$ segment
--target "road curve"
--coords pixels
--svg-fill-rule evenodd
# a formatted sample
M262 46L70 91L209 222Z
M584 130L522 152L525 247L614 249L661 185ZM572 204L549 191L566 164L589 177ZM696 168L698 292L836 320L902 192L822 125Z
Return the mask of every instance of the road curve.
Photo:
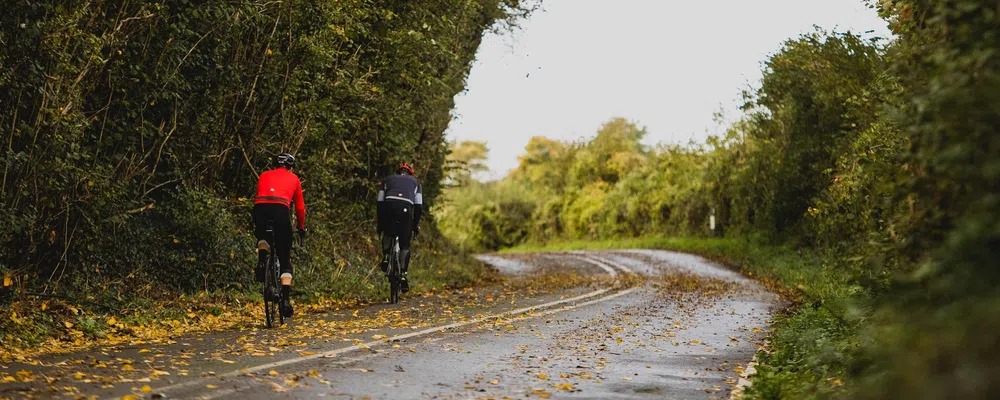
M509 294L495 288L485 288L446 298L406 298L398 307L378 305L342 314L323 316L312 326L343 328L369 315L376 323L343 330L340 334L322 334L303 328L256 333L232 332L178 339L177 343L155 349L162 360L145 358L153 371L166 371L141 392L141 380L107 381L102 385L77 385L79 394L110 396L160 394L168 398L489 398L727 398L768 330L772 311L781 306L779 297L738 273L696 256L662 251L635 250L631 251L488 255L479 257L513 280L527 280L527 284L505 288L523 293ZM33 368L40 374L67 380L72 368L51 368L82 358L116 360L142 358L140 349L121 348L52 358ZM575 286L553 291L538 290L531 283L573 281ZM295 350L262 355L256 348L290 347Z

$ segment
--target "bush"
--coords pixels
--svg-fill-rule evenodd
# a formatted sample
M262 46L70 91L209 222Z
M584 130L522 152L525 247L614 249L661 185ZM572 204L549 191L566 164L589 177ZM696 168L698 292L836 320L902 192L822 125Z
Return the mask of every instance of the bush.
M279 151L297 153L309 214L311 253L294 256L306 277L326 262L346 259L342 252L368 255L373 245L355 233L373 220L375 186L388 167L405 158L417 166L431 211L440 190L447 147L444 137L455 95L462 90L483 33L512 26L538 5L531 2L487 0L424 3L400 2L129 1L102 0L50 2L9 1L0 14L0 132L5 144L0 160L3 176L0 186L0 271L14 282L0 293L0 301L42 292L61 296L98 295L110 307L154 284L173 293L238 288L247 285L252 254L250 205L257 178Z

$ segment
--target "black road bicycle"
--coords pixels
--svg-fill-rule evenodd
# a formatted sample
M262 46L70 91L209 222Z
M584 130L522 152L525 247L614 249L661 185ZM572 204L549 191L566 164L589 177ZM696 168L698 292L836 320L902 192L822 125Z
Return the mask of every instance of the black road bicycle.
M387 275L390 285L390 296L389 301L391 304L395 304L399 302L399 298L402 274L401 265L399 240L399 236L394 236L391 249L389 256L389 266L387 271Z
M274 225L274 221L268 221L267 231L267 242L269 247L268 256L265 262L264 274L263 291L265 322L267 328L274 328L276 319L279 326L284 324L284 318L280 312L281 294L280 269L280 263L277 251L277 246L275 246Z

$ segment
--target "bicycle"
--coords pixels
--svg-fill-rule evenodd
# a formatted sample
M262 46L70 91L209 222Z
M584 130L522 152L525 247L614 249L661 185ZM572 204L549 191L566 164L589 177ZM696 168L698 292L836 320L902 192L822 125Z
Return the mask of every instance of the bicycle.
M267 243L268 247L268 257L265 262L264 279L262 291L263 293L265 318L266 328L273 328L275 320L279 321L279 326L284 324L284 318L279 311L281 300L280 263L274 239L274 221L268 221L268 225L266 230L268 237Z
M400 282L402 274L401 267L399 237L394 235L391 250L389 257L389 266L387 271L387 275L390 285L390 294L389 303L394 304L398 303L401 284Z

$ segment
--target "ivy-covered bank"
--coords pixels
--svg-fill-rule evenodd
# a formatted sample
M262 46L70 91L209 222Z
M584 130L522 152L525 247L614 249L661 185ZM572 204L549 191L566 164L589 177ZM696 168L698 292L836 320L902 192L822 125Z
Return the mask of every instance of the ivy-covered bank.
M199 292L243 292L251 286L252 245L250 210L257 177L277 152L296 153L308 208L308 250L295 253L297 289L307 296L370 296L377 281L368 275L376 257L372 246L374 188L387 167L406 159L415 165L433 213L447 149L443 133L450 119L454 95L462 89L484 31L509 28L538 5L517 0L367 1L131 1L51 1L5 0L0 8L0 269L2 277L0 327L2 346L23 346L44 338L66 336L67 327L90 312L113 315L149 309L132 303ZM429 285L465 284L483 271L440 239L431 228L422 242L416 269L428 269Z

